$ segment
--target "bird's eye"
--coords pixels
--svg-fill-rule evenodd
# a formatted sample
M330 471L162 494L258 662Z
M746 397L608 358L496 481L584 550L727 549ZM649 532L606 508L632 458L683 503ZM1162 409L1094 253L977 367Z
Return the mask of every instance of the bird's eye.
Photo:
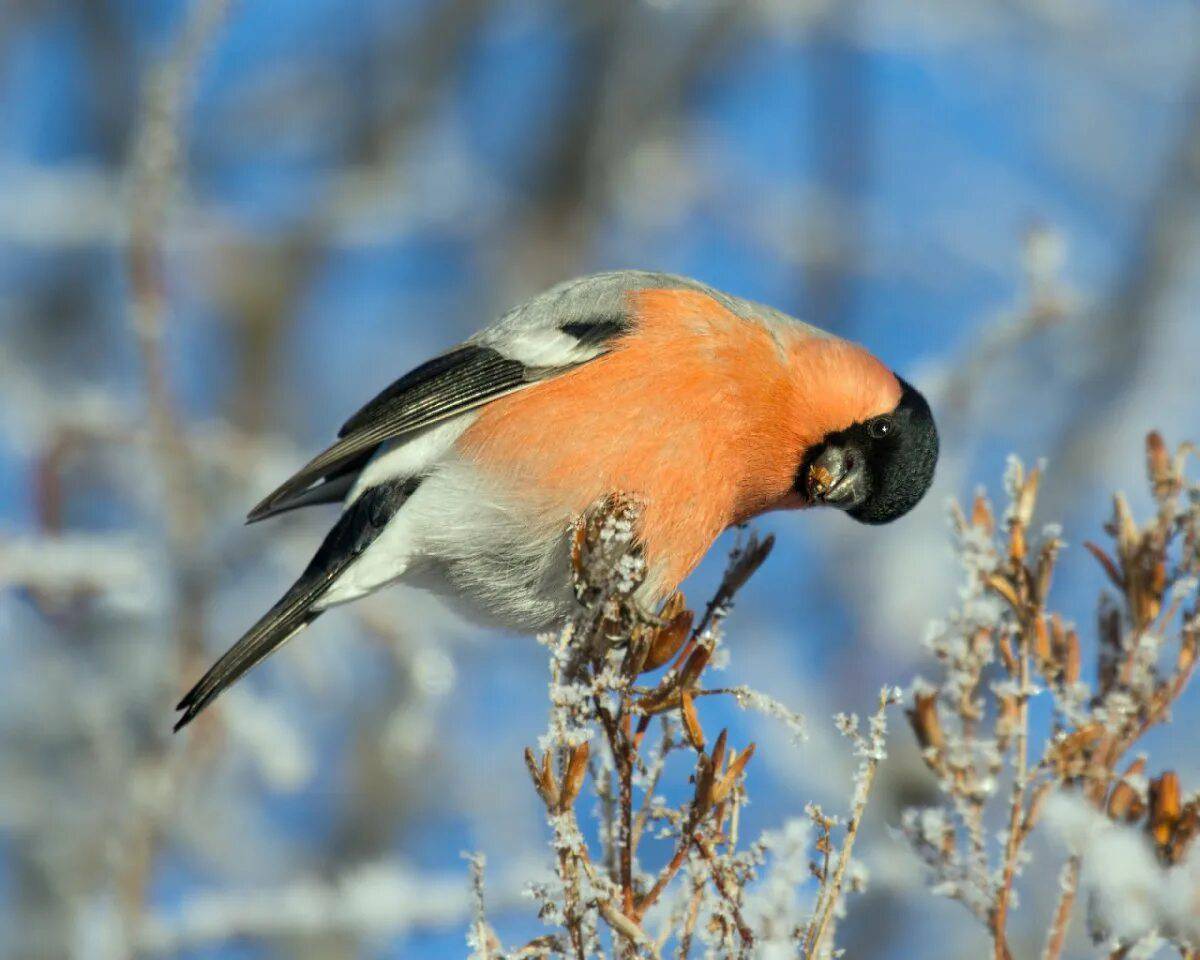
M888 436L892 433L894 426L892 419L886 416L882 416L873 419L867 423L867 431L870 437L877 440L882 439Z

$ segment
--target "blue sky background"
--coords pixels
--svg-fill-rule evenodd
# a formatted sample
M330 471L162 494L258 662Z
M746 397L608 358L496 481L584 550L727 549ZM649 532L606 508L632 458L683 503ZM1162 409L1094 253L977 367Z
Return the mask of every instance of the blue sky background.
M1197 175L1183 160L1197 140L1198 14L1189 2L821 4L464 2L260 3L236 2L203 56L183 125L183 167L166 226L168 379L191 441L220 461L202 476L207 652L215 656L286 586L330 518L320 513L243 528L244 509L328 438L348 414L398 375L554 281L591 270L634 267L683 272L861 341L935 399L965 370L968 402L942 412L946 453L935 491L911 519L868 533L837 517L768 516L757 526L778 533L776 554L745 592L730 623L730 682L754 684L808 715L813 737L796 748L764 720L711 700L705 726L769 745L754 773L747 836L801 813L807 799L844 803L852 762L831 731L834 710L868 710L880 686L930 671L919 641L956 596L943 504L984 484L997 493L1007 454L1050 461L1045 518L1063 520L1070 545L1058 583L1061 608L1088 626L1101 578L1077 544L1099 536L1111 489L1127 488L1144 508L1140 435L1157 425L1174 441L1196 436L1200 405L1192 369L1199 345ZM161 736L178 674L171 650L169 560L145 452L92 436L140 429L144 401L123 256L140 88L179 32L186 4L79 1L12 4L0 17L0 540L19 545L50 535L109 545L134 566L123 595L49 603L26 588L0 594L0 754L10 802L0 802L0 907L14 956L122 956L121 845L136 816L144 757L182 748ZM140 919L169 926L205 895L255 896L307 877L333 882L371 864L466 880L462 850L483 850L500 879L549 854L519 753L544 730L545 651L528 639L479 633L420 596L395 590L374 608L403 640L398 655L350 614L334 613L246 681L247 696L172 799L148 867ZM928 910L949 932L919 956L963 956L977 936L956 907L920 895L917 867L887 829L921 776L900 714L893 721L897 773L884 781L865 858L882 881L845 924L852 956L916 957L903 932ZM177 956L463 956L463 925L410 930L397 922L363 932L206 942ZM971 359L1045 287L1068 306L1063 321L976 369ZM89 437L63 456L61 514L47 520L44 452L73 424ZM1200 780L1195 739L1160 731L1149 747L1194 787ZM502 901L492 916L505 943L539 931L528 903ZM694 599L712 590L724 560L718 547L687 586Z

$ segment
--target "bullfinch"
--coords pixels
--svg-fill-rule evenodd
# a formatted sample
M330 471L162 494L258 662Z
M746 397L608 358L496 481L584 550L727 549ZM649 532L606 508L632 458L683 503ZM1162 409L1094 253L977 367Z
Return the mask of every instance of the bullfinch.
M328 609L399 581L433 590L476 619L526 632L549 628L570 616L576 602L570 582L570 539L575 520L613 494L640 502L639 537L648 570L636 600L649 611L673 592L724 529L772 509L828 505L865 524L886 524L913 509L930 486L940 445L930 407L918 391L863 348L765 306L729 295L694 280L660 273L621 270L564 282L510 311L491 326L401 377L348 419L335 441L257 505L247 517L251 523L306 505L342 501L341 515L298 580L203 677L179 704L179 730L234 681Z

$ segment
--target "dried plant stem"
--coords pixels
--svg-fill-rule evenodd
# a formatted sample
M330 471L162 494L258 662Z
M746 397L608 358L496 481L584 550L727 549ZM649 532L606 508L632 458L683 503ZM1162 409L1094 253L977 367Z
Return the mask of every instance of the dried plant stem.
M666 764L667 758L673 748L674 744L668 729L664 724L663 736L660 742L660 748L650 768L648 775L642 803L634 820L632 831L632 845L636 848L640 842L647 822L650 816L651 805L661 779Z
M775 542L773 533L760 540L751 532L744 547L735 547L730 563L717 590L709 601L699 621L695 626L687 643L682 647L671 668L670 674L678 672L707 632L716 627L727 614L730 604L738 592L765 561L771 552ZM638 734L643 734L649 718L643 718Z
M638 903L635 912L638 917L642 916L653 906L674 877L686 861L688 851L690 844L681 839L671 859L658 876L654 884Z
M634 914L634 895L632 877L633 841L632 804L633 753L626 739L622 739L617 745L619 749L618 768L620 788L619 796L620 822L620 854L621 880L624 912L628 915Z
M1064 865L1060 874L1060 896L1054 912L1045 947L1042 956L1042 960L1059 960L1063 950L1073 911L1077 892L1081 860L1078 854L1070 857Z
M583 918L579 893L577 872L575 868L575 859L570 851L564 849L559 851L559 874L564 886L564 924L577 960L585 960L586 955L583 928Z
M824 943L831 939L834 914L841 899L855 841L861 826L866 807L882 755L878 750L868 752L859 770L855 803L848 822L836 865L830 879L828 853L826 857L822 882L814 912L814 920L808 927L802 956L808 960L818 960ZM876 720L881 722L888 705L894 701L886 689L880 697Z
M617 807L618 818L617 829L617 839L619 882L622 895L622 909L627 916L635 915L633 883L633 784L634 751L629 734L629 709L628 694L624 693L619 709L621 720L614 718L598 697L594 698L596 711L603 727L617 773L618 784Z
M1011 798L1007 840L1005 846L1002 879L990 919L990 926L993 938L995 960L1010 960L1011 954L1007 945L1007 920L1019 855L1024 841L1025 808L1028 785L1028 704L1030 659L1029 654L1029 630L1023 628L1018 633L1018 711L1014 765L1014 779Z
M693 837L695 845L711 868L713 880L720 894L728 906L733 917L744 948L752 948L754 944L754 936L742 913L738 898L726 881L724 874L718 864L716 854L711 844L698 834Z
M679 954L680 958L687 958L690 952L693 935L698 918L704 890L703 881L696 880L694 883L683 928L680 939Z
M865 810L866 797L865 795L856 807L848 825L845 837L831 881L823 886L817 906L817 923L813 929L810 943L806 947L804 956L810 960L817 960L829 930L835 910L840 900L846 873L863 814ZM871 764L865 783L868 792L873 781L877 765Z

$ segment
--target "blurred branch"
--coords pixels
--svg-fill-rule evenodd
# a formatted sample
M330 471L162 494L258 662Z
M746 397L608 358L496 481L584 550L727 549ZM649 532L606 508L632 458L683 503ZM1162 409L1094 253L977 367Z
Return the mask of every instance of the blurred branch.
M227 10L229 0L198 0L192 6L182 34L172 54L151 74L144 89L144 100L134 152L128 264L131 289L133 326L140 352L154 450L163 482L165 518L171 545L179 560L189 560L199 528L202 514L194 487L194 470L170 392L163 345L168 312L163 243L167 205L178 176L181 150L181 120L202 52ZM198 638L188 635L186 646L191 646Z
M519 243L508 247L509 269L520 275L523 285L539 286L578 272L584 267L587 245L593 240L621 179L616 174L645 143L655 125L664 124L678 112L688 87L739 36L738 25L748 16L746 6L731 0L718 0L693 9L687 19L668 18L653 5L635 2L580 4L576 9L576 24L582 53L573 96L553 127L531 178L532 194L517 232Z
M140 953L158 956L171 956L246 939L265 941L324 938L333 935L356 937L400 937L422 931L461 927L475 915L476 893L466 887L460 874L428 874L388 865L365 865L349 871L333 882L315 878L299 879L277 889L236 890L189 895L176 913L152 913L142 924L137 943ZM528 902L523 890L527 876L514 874L488 886L489 907L504 912Z
M170 561L176 580L175 621L178 667L170 682L177 683L194 670L204 653L204 615L207 584L202 562L204 508L196 483L196 466L171 394L164 345L169 310L164 265L163 238L169 201L179 176L182 148L182 122L201 59L228 9L229 0L195 0L172 52L147 78L133 159L128 263L133 323L141 360L149 421L151 451L162 487L162 507ZM195 749L173 751L160 739L134 772L131 788L140 782L152 800L134 793L123 864L117 882L128 944L132 942L145 899L145 888L164 819L172 806L180 776Z
M1057 445L1054 496L1049 500L1052 509L1061 509L1088 476L1093 475L1097 461L1113 434L1111 413L1117 409L1137 381L1147 357L1146 343L1153 337L1162 303L1182 271L1193 262L1195 248L1191 240L1200 218L1200 66L1199 62L1184 111L1185 123L1175 153L1152 200L1139 241L1109 306L1100 314L1089 334L1090 364L1073 405L1074 415L1067 419Z
M874 127L867 57L859 37L864 5L858 0L842 0L829 6L814 26L813 35L809 38L811 139L815 156L815 209L805 210L804 222L796 227L812 248L805 260L806 310L801 315L834 332L848 336L855 286L861 271L863 224L861 204L869 185L871 150L870 137Z
M398 35L394 30L373 43L373 56L353 65L356 72L378 64L384 76L363 78L364 99L370 100L372 94L389 99L381 108L362 110L343 149L343 156L319 202L281 237L243 237L217 261L224 281L215 286L226 301L224 313L236 338L236 385L231 394L230 417L241 427L254 432L271 421L273 376L280 353L279 344L297 313L296 305L330 249L359 239L345 235L360 229L364 217L378 216L381 197L394 193L410 144L455 76L466 47L484 17L493 9L490 0L444 0L430 5L424 21ZM274 105L252 101L244 109L248 125ZM402 225L393 221L386 228L396 232Z
M54 597L70 597L80 594L95 595L132 594L149 579L151 559L131 537L123 543L109 535L69 533L40 537L0 537L0 587L20 586Z
M1037 227L1024 237L1022 256L1027 292L1020 307L1006 311L992 323L986 324L964 360L955 364L948 380L942 384L939 412L946 420L944 427L948 432L960 429L968 420L974 395L994 366L1020 349L1024 344L1053 327L1066 322L1076 316L1079 307L1078 298L1063 281L1061 275L1065 258L1065 242L1058 232L1048 227Z

